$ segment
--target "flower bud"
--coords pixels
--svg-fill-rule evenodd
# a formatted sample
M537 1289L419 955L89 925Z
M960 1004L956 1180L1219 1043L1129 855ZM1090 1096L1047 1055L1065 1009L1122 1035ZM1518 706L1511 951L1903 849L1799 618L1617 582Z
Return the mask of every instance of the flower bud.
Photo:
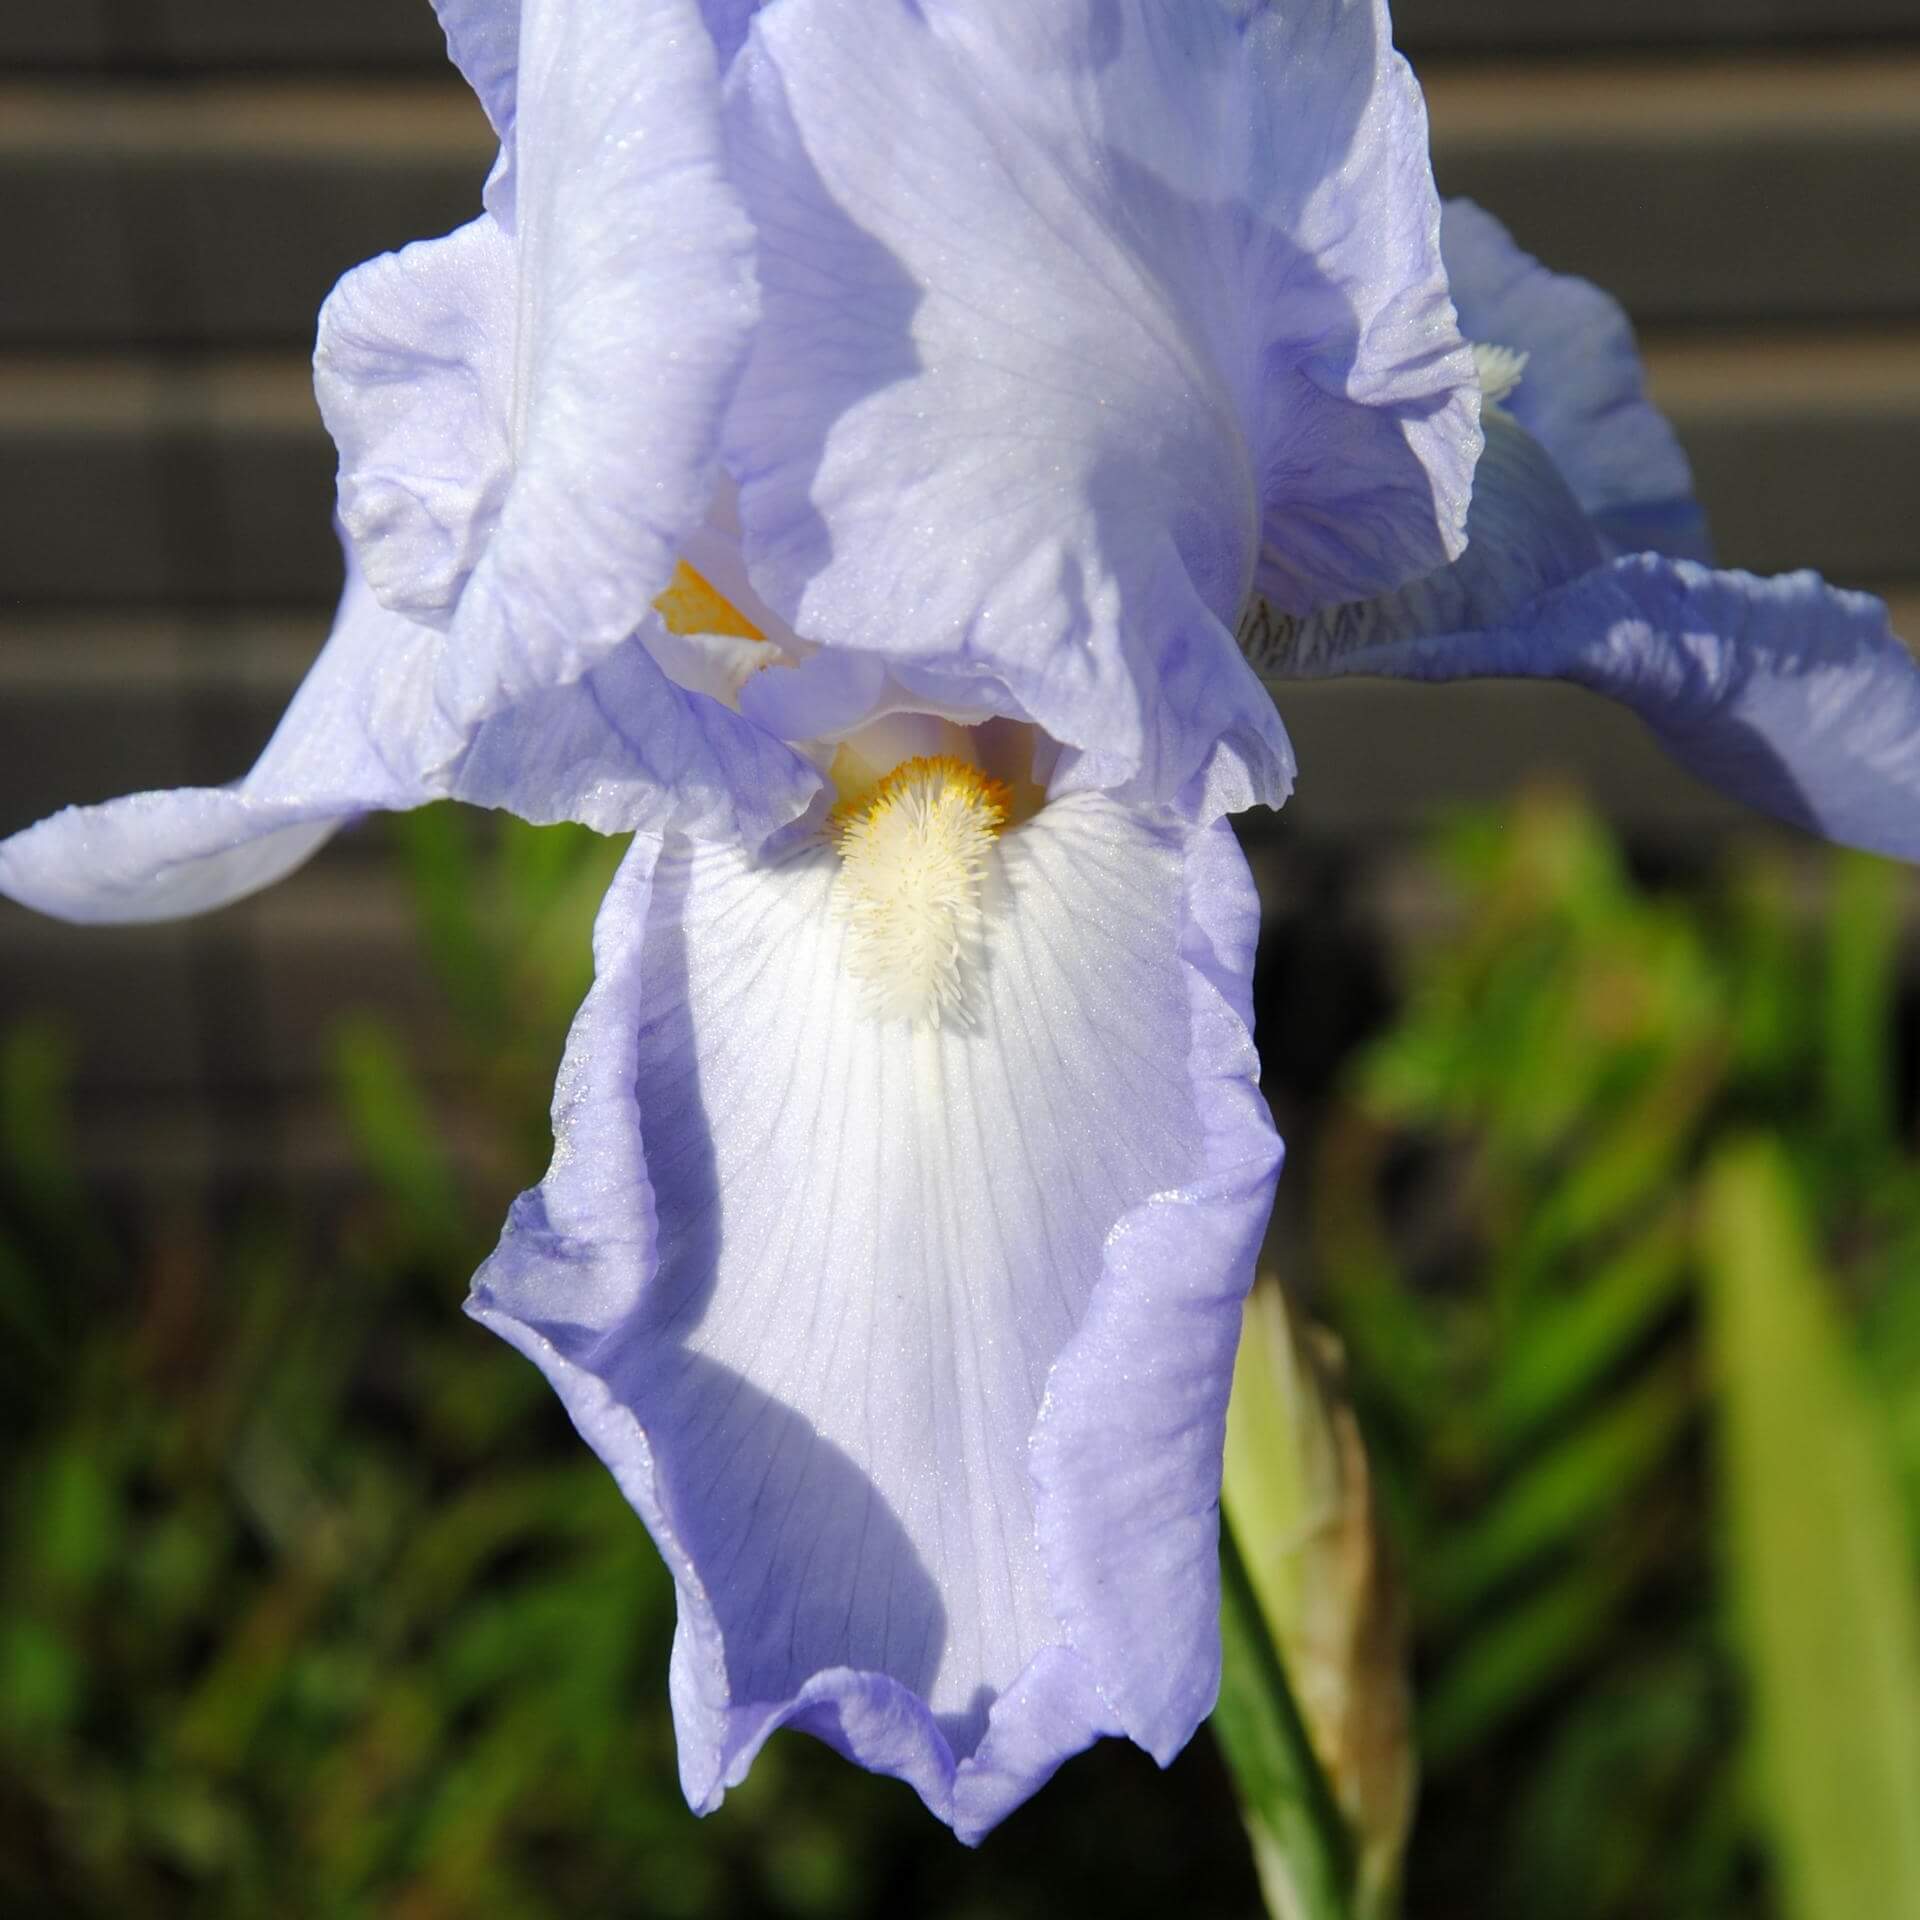
M1398 1873L1414 1805L1415 1774L1404 1604L1379 1538L1370 1476L1358 1424L1344 1395L1344 1360L1337 1340L1308 1323L1270 1274L1258 1281L1247 1301L1228 1420L1223 1497L1226 1516L1321 1769L1353 1837L1360 1913L1384 1912Z

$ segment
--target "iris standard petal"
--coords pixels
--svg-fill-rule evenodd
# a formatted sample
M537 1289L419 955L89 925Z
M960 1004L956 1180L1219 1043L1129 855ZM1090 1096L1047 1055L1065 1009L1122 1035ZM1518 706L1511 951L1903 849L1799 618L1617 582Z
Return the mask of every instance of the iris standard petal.
M1920 859L1920 666L1890 629L1886 605L1870 595L1836 589L1807 572L1768 579L1640 554L1622 558L1533 603L1508 623L1486 630L1351 648L1326 663L1328 672L1390 674L1435 681L1481 676L1564 678L1629 706L1689 771L1731 797L1832 840L1908 859Z
M1571 490L1616 553L1646 551L1704 561L1710 557L1704 517L1694 497L1690 467L1670 425L1649 400L1631 322L1616 300L1586 280L1553 272L1518 247L1502 223L1471 201L1455 198L1444 207L1440 238L1461 328L1471 340L1524 353L1528 362L1517 387L1503 404L1548 451Z
M755 847L804 812L822 786L819 772L791 748L708 693L688 690L668 677L654 651L667 658L669 635L653 615L637 634L577 681L535 692L475 730L471 743L443 777L448 797L510 811L538 823L574 819L605 833L677 831L695 837Z
M702 10L724 72L746 40L752 20L763 0L702 0Z
M522 0L432 0L447 40L451 58L480 100L503 146L510 141L514 116ZM701 10L724 68L738 50L761 0L701 0Z
M714 497L720 416L735 385L755 315L751 230L724 175L715 54L693 0L613 7L590 0L523 0L513 94L511 207L449 238L355 270L323 311L316 369L323 410L342 450L341 502L364 567L386 603L445 623L454 641L439 660L437 701L458 725L476 725L542 689L576 681L638 629Z
M867 1766L905 1777L964 1838L976 1838L1092 1738L1124 1730L1166 1758L1211 1705L1219 1441L1238 1311L1271 1195L1278 1148L1255 1088L1246 999L1254 902L1248 871L1224 826L1193 832L1089 795L1057 801L999 842L987 877L989 934L969 1020L935 1027L873 1021L842 958L832 852L815 845L765 865L724 849L638 840L610 894L596 936L597 983L577 1023L555 1101L557 1155L545 1185L520 1200L470 1309L540 1364L657 1538L681 1593L672 1683L685 1787L696 1808L713 1807L777 1725L804 1725ZM1118 1466L1122 1488L1089 1485L1085 1470L1105 1422L1165 1449L1157 1467Z
M514 126L522 7L521 0L433 0L434 9L446 38L450 57L478 98L503 146L511 141Z
M493 535L515 471L510 411L515 356L515 266L513 244L490 213L442 239L423 241L371 261L342 278L323 308L315 367L316 394L339 451L338 511L365 576L384 606L423 624L446 627Z
M1445 294L1421 100L1370 0L1311 0L1292 6L1024 0L788 0L761 14L727 84L736 173L762 236L763 327L727 432L755 579L775 607L807 637L886 655L903 684L946 702L971 683L979 711L1011 711L1139 778L1141 797L1167 799L1200 774L1219 742L1221 704L1162 698L1166 681L1227 689L1244 791L1282 798L1291 761L1272 714L1234 662L1229 630L1252 583L1297 608L1395 587L1458 552L1477 442L1475 382Z

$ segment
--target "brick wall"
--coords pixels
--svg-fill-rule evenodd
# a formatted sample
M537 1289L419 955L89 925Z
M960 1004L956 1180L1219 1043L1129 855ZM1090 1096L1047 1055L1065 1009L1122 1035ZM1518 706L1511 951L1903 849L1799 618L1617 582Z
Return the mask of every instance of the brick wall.
M218 781L243 770L320 639L338 574L328 521L333 460L311 401L306 364L316 306L335 275L365 255L470 218L490 153L485 122L441 57L426 0L64 0L0 13L0 831L61 804L148 785ZM1920 0L1401 0L1400 35L1428 84L1441 186L1479 198L1550 264L1586 273L1620 293L1641 325L1654 384L1692 453L1726 562L1766 571L1803 563L1888 593L1920 633L1920 91ZM0 1019L52 1012L81 1044L87 1153L108 1174L203 1181L215 1167L334 1165L340 1149L318 1092L324 1035L338 1010L372 997L432 1035L433 1000L377 830L351 836L291 884L206 923L77 933L0 905ZM1360 685L1305 690L1287 704L1304 778L1280 832L1364 850L1392 845L1439 800L1491 796L1540 765L1573 770L1632 831L1695 840L1731 818L1607 709L1557 688L1482 687L1424 693Z

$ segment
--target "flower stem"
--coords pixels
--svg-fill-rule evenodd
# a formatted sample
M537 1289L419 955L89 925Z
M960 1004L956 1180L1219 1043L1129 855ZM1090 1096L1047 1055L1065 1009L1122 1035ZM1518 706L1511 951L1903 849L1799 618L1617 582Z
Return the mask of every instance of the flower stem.
M1230 1528L1222 1523L1222 1683L1212 1725L1235 1782L1268 1912L1277 1920L1352 1920L1354 1875L1351 1842L1309 1739Z

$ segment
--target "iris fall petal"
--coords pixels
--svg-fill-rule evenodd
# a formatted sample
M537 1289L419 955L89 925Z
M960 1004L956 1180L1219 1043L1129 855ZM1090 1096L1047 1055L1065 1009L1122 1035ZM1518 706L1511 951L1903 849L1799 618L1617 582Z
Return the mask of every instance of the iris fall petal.
M645 647L645 630L574 684L546 689L476 726L457 726L438 706L439 665L447 640L381 606L349 558L349 579L331 636L252 771L232 786L154 791L66 809L0 842L0 893L59 918L97 922L155 921L209 910L264 887L296 868L340 826L371 811L404 810L446 797L508 810L534 822L578 821L608 832L667 829L755 846L805 809L820 784L818 773L785 745L713 699L686 695L669 682Z
M1623 558L1531 603L1514 620L1484 630L1352 648L1330 663L1329 671L1396 675L1434 681L1477 676L1564 678L1630 707L1687 770L1737 800L1835 841L1909 859L1920 859L1920 666L1890 628L1886 606L1871 595L1835 589L1810 572L1767 578L1642 555Z
M1220 1435L1239 1310L1277 1170L1278 1147L1256 1090L1246 1000L1255 904L1245 865L1224 827L1192 831L1088 794L1058 801L1002 841L987 880L991 932L962 1024L879 1023L863 1011L829 899L837 860L818 845L770 863L678 840L638 840L601 915L597 983L576 1027L556 1100L557 1157L545 1185L521 1199L470 1308L542 1366L661 1544L681 1594L672 1686L685 1786L695 1807L714 1806L777 1725L804 1725L864 1764L905 1778L966 1838L977 1837L1093 1737L1123 1730L1166 1759L1210 1707L1218 1657L1214 1594ZM1150 1440L1156 1457L1100 1486L1087 1469L1115 1423Z

